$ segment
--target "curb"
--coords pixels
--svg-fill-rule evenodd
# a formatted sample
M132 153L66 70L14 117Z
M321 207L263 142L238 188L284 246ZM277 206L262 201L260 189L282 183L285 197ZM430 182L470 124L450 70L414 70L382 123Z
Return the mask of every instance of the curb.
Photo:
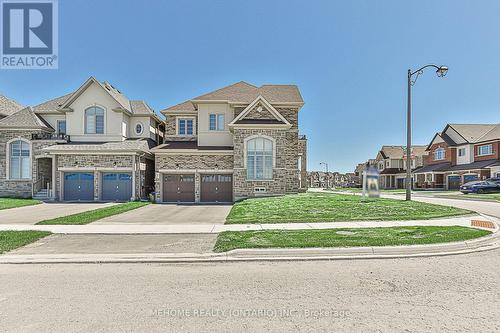
M225 253L204 253L200 254L192 253L167 254L163 253L139 254L64 254L56 255L52 254L38 255L0 255L0 264L72 264L139 263L203 263L259 261L271 262L278 261L301 261L334 260L381 259L412 258L442 256L465 254L488 251L500 248L500 234L498 224L496 224L497 228L493 234L483 237L467 241L425 245L366 247L340 248L314 248L292 249L238 249L229 251Z

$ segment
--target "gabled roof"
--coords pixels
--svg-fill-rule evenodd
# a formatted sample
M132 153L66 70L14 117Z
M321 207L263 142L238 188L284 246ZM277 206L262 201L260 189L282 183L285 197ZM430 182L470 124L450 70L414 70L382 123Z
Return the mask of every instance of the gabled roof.
M241 81L219 89L165 109L160 112L164 113L170 111L195 111L196 109L194 104L204 101L209 101L213 102L217 101L226 102L234 104L248 104L255 100L258 96L263 96L270 104L289 104L302 106L304 102L297 86L295 85L264 85L258 87L243 81Z
M245 120L251 120L249 119L245 119L246 115L250 113L257 105L262 108L265 108L274 119L250 119L258 122L253 122L253 124L260 124L264 123L271 124L281 124L285 125L290 126L290 123L266 100L263 96L259 95L236 117L234 119L228 126L233 126L239 124L249 124L249 122L245 122Z
M381 156L385 159L402 159L405 154L406 148L406 146L396 145L383 145L380 151ZM424 145L413 145L411 146L412 152L415 156L419 156L424 155L424 154L426 150L426 146Z
M13 114L18 111L19 111L24 107L15 101L6 97L7 96L1 95L0 96L0 116L8 116Z
M445 131L450 127L456 131L463 139L469 143L476 143L482 141L482 138L488 134L491 131L500 126L500 124L448 124L443 132L447 132Z
M447 135L443 132L439 132L435 134L429 144L427 145L426 150L430 150L430 148L435 140L438 138L440 139L449 146L453 146L457 144Z
M73 93L69 93L69 94L64 95L45 102L40 104L33 107L33 111L38 114L57 113L61 113L63 112L59 110L64 103L72 94Z
M43 130L54 131L54 129L40 117L36 115L33 111L31 107L27 107L15 113L0 120L0 128L30 129L39 129Z
M157 121L161 122L161 116L155 113L153 109L143 100L130 100L111 84L107 82L99 82L94 77L90 77L84 84L75 91L70 93L53 99L40 104L33 107L34 112L38 114L59 113L63 112L62 109L68 106L84 91L92 84L95 83L103 89L124 109L133 115L147 115L155 117Z

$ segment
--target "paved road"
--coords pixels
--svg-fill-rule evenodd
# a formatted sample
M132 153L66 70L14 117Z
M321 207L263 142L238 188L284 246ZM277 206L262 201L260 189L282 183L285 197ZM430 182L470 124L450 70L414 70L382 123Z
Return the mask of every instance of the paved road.
M500 218L500 202L479 201L454 199L434 197L430 196L423 196L419 194L412 197L413 200L423 202L438 204L443 205L472 210L481 213ZM383 195L383 197L391 198L404 199L404 195Z
M28 224L26 225L34 224L40 221L78 213L114 205L116 203L41 203L43 204L22 207L0 210L0 224Z
M500 250L468 255L412 259L314 262L246 263L187 265L113 265L0 265L0 331L19 332L94 332L117 331L186 332L269 332L390 332L453 332L460 331L491 332L500 330Z

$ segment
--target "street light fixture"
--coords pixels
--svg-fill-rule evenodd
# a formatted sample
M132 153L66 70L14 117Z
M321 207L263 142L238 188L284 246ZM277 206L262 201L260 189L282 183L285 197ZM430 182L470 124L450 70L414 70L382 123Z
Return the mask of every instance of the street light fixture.
M411 177L411 88L416 82L419 76L423 73L424 69L431 67L436 69L436 75L439 77L443 77L447 74L448 70L448 66L438 66L434 64L428 64L413 72L410 68L408 71L407 82L408 91L407 104L407 136L406 159L406 167L407 171L406 180L406 200L409 201L411 200L411 190L412 186ZM415 76L413 81L412 78L413 76Z

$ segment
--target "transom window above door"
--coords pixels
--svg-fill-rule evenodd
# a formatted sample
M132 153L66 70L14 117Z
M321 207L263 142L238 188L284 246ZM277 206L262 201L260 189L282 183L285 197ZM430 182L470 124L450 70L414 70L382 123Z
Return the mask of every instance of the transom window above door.
M192 118L178 118L178 135L194 135L194 119Z
M95 106L94 107L90 107L85 110L85 134L104 134L104 109L99 107Z

